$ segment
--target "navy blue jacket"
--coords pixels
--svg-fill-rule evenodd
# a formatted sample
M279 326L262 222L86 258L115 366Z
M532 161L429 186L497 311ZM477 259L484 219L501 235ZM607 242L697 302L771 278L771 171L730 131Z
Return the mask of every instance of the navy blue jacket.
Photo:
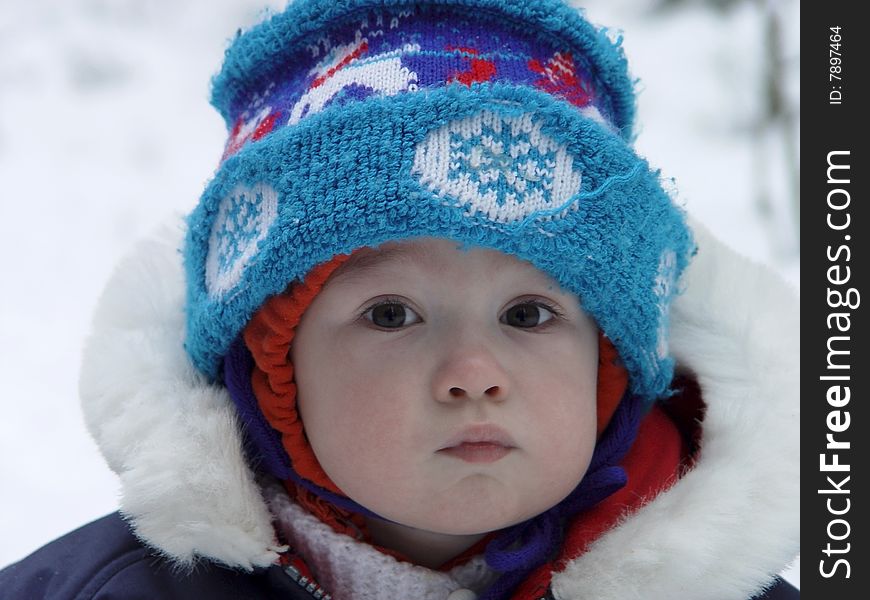
M141 543L117 513L113 513L68 534L41 548L23 560L0 571L0 600L163 600L207 599L212 600L316 600L316 596L307 591L279 566L247 573L228 569L209 563L202 564L189 574L181 572ZM799 592L785 581L778 580L777 585L755 600L791 600L799 598Z
M0 571L0 599L5 600L117 600L191 599L228 600L312 600L313 596L307 592L278 566L251 573L231 570L209 563L200 564L192 573L183 573L141 543L116 512L78 529L41 548L23 560Z

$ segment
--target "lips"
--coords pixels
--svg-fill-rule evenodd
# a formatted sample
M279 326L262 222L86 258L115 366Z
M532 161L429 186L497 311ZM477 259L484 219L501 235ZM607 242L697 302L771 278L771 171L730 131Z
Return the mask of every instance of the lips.
M506 431L497 426L489 424L482 424L466 427L452 437L439 449L437 453L455 458L470 463L492 463L508 455L517 445Z

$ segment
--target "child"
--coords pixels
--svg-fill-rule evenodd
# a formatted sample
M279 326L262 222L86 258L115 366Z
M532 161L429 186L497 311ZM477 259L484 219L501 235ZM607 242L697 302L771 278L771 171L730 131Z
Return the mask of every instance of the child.
M236 39L214 84L213 100L232 130L220 167L188 221L181 267L175 238L147 242L119 269L103 300L83 368L81 390L88 425L123 486L122 510L68 535L0 573L1 598L315 598L508 599L643 598L726 599L798 597L774 575L798 552L797 302L772 275L721 246L677 208L645 161L631 150L634 95L620 48L559 0L300 0Z

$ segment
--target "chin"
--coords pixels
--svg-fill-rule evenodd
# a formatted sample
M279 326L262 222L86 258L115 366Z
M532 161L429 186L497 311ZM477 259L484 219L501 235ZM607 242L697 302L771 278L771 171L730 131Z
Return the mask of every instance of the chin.
M468 510L467 505L457 509L442 519L427 518L418 520L416 524L410 524L413 527L444 535L473 535L484 534L502 529L520 523L537 515L539 512L516 514L518 513L499 514L496 507L492 505L485 506L480 510Z

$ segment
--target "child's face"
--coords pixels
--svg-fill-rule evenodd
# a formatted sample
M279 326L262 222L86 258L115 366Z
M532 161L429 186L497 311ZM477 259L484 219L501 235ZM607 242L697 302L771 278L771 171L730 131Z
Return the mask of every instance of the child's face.
M359 251L333 275L305 313L297 331L291 353L298 389L299 408L310 443L325 472L346 495L379 515L403 525L444 534L474 534L494 530L529 519L558 503L578 484L588 467L596 437L597 328L580 308L577 298L530 264L492 249L459 250L453 241L425 238Z

